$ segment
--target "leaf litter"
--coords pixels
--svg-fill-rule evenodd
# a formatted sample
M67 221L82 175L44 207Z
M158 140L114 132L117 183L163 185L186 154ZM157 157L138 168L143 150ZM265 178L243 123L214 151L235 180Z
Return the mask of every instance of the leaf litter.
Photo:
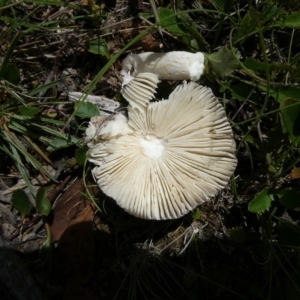
M14 48L10 48L10 43L17 35L6 25L13 20L12 10L1 8L3 42L0 50L3 57L8 50L12 50L9 62L3 69L3 82L1 88L1 108L6 109L22 100L22 106L15 114L1 115L0 125L8 135L13 131L21 141L43 168L47 169L57 182L47 195L53 208L48 217L44 217L35 210L35 202L20 171L12 162L7 148L1 148L0 165L1 178L0 209L2 234L25 259L33 261L29 274L33 274L36 286L43 286L49 299L181 299L185 298L196 299L204 291L213 298L231 299L233 293L238 298L272 297L266 291L271 278L268 270L275 269L271 279L279 284L279 293L297 293L298 270L287 263L286 257L296 266L298 261L295 248L286 251L279 260L272 247L278 241L285 246L296 247L295 238L299 235L297 198L299 185L298 132L298 86L294 84L300 78L297 66L298 57L286 53L300 50L297 39L293 42L291 31L280 32L285 25L292 30L299 28L298 13L286 13L298 8L277 7L261 9L258 2L254 8L225 6L218 1L200 4L196 1L183 9L197 8L198 12L191 12L187 17L173 16L171 7L159 9L160 17L171 17L162 21L164 37L153 31L125 52L185 50L196 51L206 46L208 63L203 84L209 85L222 98L230 119L234 115L235 138L239 143L251 127L240 148L238 170L232 184L194 214L177 220L156 223L136 219L126 214L94 187L93 180L77 176L82 170L75 157L84 129L85 116L90 116L94 108L81 112L69 123L74 107L68 100L68 92L82 92L108 60L141 32L153 24L151 9L139 11L135 5L116 0L115 6L105 1L106 7L93 1L85 1L74 6L47 5L25 2L14 4L14 12L23 20L22 31ZM120 79L118 73L122 64L119 58L94 86L93 94L120 101ZM45 174L39 174L39 169L24 160L34 191L51 184ZM48 237L53 239L52 268L41 271L47 262L36 262L42 244ZM32 206L11 206L12 190L25 192ZM260 51L262 46L258 38L258 20L263 25L269 66ZM268 91L271 100L257 126L256 117ZM237 11L239 16L235 20L238 29L231 42L228 30ZM176 83L166 82L161 85L160 95L166 93L165 99ZM268 69L273 76L268 84L264 75ZM275 37L268 33L268 23L276 33ZM206 12L198 16L199 11L208 8L216 13ZM38 145L40 155L31 150L34 144ZM233 13L222 17L222 13L232 9ZM183 8L177 3L176 11L180 13ZM183 24L192 19L194 23L190 26ZM49 278L51 272L51 286L45 284ZM202 35L193 36L194 29ZM47 225L51 230L51 237L47 233ZM52 137L53 130L57 130L57 136ZM17 118L22 118L22 123L17 123ZM280 47L281 41L288 47ZM252 282L246 288L244 282ZM32 123L38 124L33 131ZM213 44L219 48L210 49ZM164 6L159 0L157 5Z

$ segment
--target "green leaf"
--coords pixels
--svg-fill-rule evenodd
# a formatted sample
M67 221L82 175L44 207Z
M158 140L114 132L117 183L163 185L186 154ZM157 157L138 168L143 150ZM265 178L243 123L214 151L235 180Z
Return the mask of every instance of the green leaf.
M251 231L247 232L241 227L236 227L229 231L229 235L231 240L236 243L239 244L243 244L249 241L251 241L258 240L259 238L255 233Z
M263 24L268 23L266 22L272 21L276 18L281 15L286 14L286 11L281 8L277 7L274 3L270 5L264 5L263 10L264 17L263 20Z
M30 106L22 106L18 108L20 109L19 110L23 115L31 117L32 116L36 115L40 111L38 107Z
M288 87L280 87L276 88L272 87L269 91L271 96L277 101L281 103L283 101L289 98L295 99L299 99L300 101L300 89L296 87L292 87L286 86ZM259 85L259 88L265 92L267 91L267 88L265 86Z
M299 12L292 14L288 16L283 20L282 25L286 27L293 28L299 28L300 26L300 12Z
M7 64L3 69L2 74L3 79L4 79L11 83L15 85L18 85L21 79L20 78L20 74L19 69L15 66L11 64Z
M269 209L271 205L271 203L274 199L274 196L271 188L265 188L264 190L257 194L255 198L250 202L248 206L248 210L253 213L261 213Z
M36 196L36 208L39 213L43 215L48 216L51 211L52 207L48 197L48 190L52 188L52 186L48 187L42 187L38 189Z
M192 216L193 220L200 220L202 215L202 213L200 209L198 208L196 208L193 213Z
M218 7L219 10L223 11L227 11L232 8L233 5L235 1L233 0L225 0L227 1L221 0L214 0L210 1L215 4L214 5Z
M233 42L239 42L243 41L248 37L257 33L259 29L262 25L269 26L274 25L273 19L285 13L285 11L280 8L278 8L273 3L272 7L267 5L263 7L263 13L256 11L253 6L249 9L247 13L238 27L233 38ZM269 21L272 24L266 25Z
M21 158L17 149L15 146L14 140L10 139L13 137L10 135L9 135L5 132L6 137L10 137L7 140L9 141L9 145L11 150L12 158L14 159L16 166L27 185L32 195L35 195L35 190L30 180L27 172L27 168L23 165ZM26 158L26 154L30 154L26 152L25 156Z
M75 155L76 161L78 165L84 165L85 162L87 158L87 153L89 149L87 148L80 148L76 150Z
M229 231L229 236L232 241L239 244L242 244L246 242L246 234L245 230L241 227L237 227Z
M234 71L236 70L240 63L236 60L236 56L240 57L239 53L234 54L234 53L225 46L218 51L218 52L210 54L207 54L206 56L214 72L221 77L224 77L229 75Z
M57 137L53 139L50 144L47 148L46 150L50 152L56 151L56 150L68 147L72 145L73 145L73 143L67 139L64 139L62 138Z
M82 118L91 118L95 116L99 116L100 114L98 107L94 104L89 102L83 102L79 101L81 102L76 102L75 107L76 115Z
M59 84L61 82L58 80L56 81L54 81L41 86L38 86L38 87L34 89L29 92L28 93L29 96L32 96L47 90Z
M278 102L281 102L288 98L299 99L300 101L300 89L295 87L280 87L276 92L276 98Z
M282 102L280 106L281 110L281 120L283 131L288 133L291 141L294 142L300 137L300 102L299 100L287 99Z
M143 18L148 20L149 19L153 17L154 17L154 15L151 11L150 13L148 12L140 12L138 15Z
M108 49L107 44L105 40L101 38L100 38L93 40L89 41L89 49L88 51L95 54L104 56L107 58L109 58L110 55Z
M258 149L259 149L259 140L255 137L249 134L245 137L245 141L246 141L254 146Z
M199 31L195 23L196 22L191 22L190 18L183 14L182 14L177 17L182 21L183 24L182 25L187 29L183 31L188 32L193 39L197 42L197 46L196 49L203 49L204 51L204 46L208 45L204 38Z
M293 209L300 208L300 193L296 190L292 188L287 188L282 190L276 195L278 195L280 203L285 207L288 209Z
M11 64L9 64L10 57L12 56L14 49L17 43L17 42L22 34L22 31L18 31L11 41L9 46L8 49L6 49L4 57L2 57L2 64L0 67L0 80L8 76L10 77L10 75L12 79L14 82L14 80L16 73L14 75L8 74L7 73L7 72L10 73L9 68L10 65L11 67Z
M12 195L12 203L15 209L17 209L20 213L22 218L23 218L27 215L29 215L31 208L31 204L27 195L23 190L19 189L17 190L15 190Z
M262 21L263 19L263 14L258 12L257 12L252 6L244 17L235 34L233 39L234 43L244 39L252 34L256 32L258 21Z
M244 66L248 69L259 71L266 71L266 67L265 63L259 61L252 58L247 58L243 63ZM269 65L268 63L269 69L270 71L279 70L287 70L289 69L289 65L287 64L282 64L270 63Z
M246 99L251 100L255 102L258 102L260 98L255 91L254 93L253 91L253 87L244 83L232 84L229 82L224 82L222 85L221 89L220 87L220 92L222 92L226 90L227 89L230 91L233 98L238 100L243 101Z
M174 34L183 35L185 34L185 31L182 30L181 27L179 27L177 19L175 15L174 14L173 10L166 8L159 8L158 11L159 19L160 17L162 27L163 27L170 32Z

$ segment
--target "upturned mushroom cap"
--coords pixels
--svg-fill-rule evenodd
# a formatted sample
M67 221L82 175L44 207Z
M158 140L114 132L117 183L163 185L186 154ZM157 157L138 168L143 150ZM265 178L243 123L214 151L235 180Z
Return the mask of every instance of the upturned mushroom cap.
M232 131L221 105L209 89L192 82L188 84L185 82L177 87L167 100L151 103L143 111L129 106L129 112L128 123L131 133L122 134L109 140L97 144L95 148L90 150L89 159L98 165L93 170L93 174L99 186L103 192L114 199L126 211L135 216L140 218L157 220L179 218L203 202L208 200L226 185L237 164L235 153L235 143L232 136Z
M123 60L121 73L124 77L124 74L129 74L134 77L138 74L148 72L152 73L157 74L159 79L164 80L190 80L197 81L203 73L204 69L204 54L200 52L194 53L187 52L183 51L175 51L171 52L163 53L146 52L138 54L130 54Z
M123 81L122 88L121 92L123 96L129 103L132 108L136 108L140 110L144 110L151 99L153 98L156 91L159 80L157 75L152 73L141 73L136 75L136 77L132 77L132 76L128 74L123 75Z

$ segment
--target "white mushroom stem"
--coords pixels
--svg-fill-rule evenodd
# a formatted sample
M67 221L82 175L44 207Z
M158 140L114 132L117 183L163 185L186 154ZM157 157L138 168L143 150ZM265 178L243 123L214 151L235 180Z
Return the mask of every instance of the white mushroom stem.
M160 53L148 52L137 54L130 53L123 61L123 65L121 73L123 76L128 75L135 76L138 74L147 72L157 74L159 79L164 80L188 80L197 81L203 73L204 69L204 54L200 52L193 53L182 51L172 51L174 52Z

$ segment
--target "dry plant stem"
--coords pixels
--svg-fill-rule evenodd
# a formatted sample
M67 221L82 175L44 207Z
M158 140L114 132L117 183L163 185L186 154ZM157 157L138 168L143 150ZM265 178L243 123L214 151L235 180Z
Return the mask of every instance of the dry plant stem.
M33 233L37 234L40 229L43 225L43 220L40 220L34 227L32 230Z
M255 90L255 88L253 88L250 93L239 108L235 114L231 119L232 123L233 122L235 118L243 108L244 106L247 102L251 96L252 94Z
M100 110L107 111L111 113L114 113L119 107L120 109L120 103L111 99L105 97L93 95L86 95L85 101L88 102L92 103L96 105L97 105ZM70 100L75 101L79 101L86 94L84 94L80 92L69 92L68 95Z
M60 186L56 186L51 192L49 196L49 200L52 204L54 202L59 195L65 188L74 176L70 175L69 175L64 179L65 180L58 185Z
M257 130L260 141L263 142L263 138L262 133L260 127L260 122L258 122L257 125Z
M46 105L41 106L44 108L51 109L55 110L57 113L58 114L59 114L65 118L67 119L68 117L63 111L59 110L60 109L52 106ZM45 99L45 101L48 101L46 100L50 98L46 97L42 99Z
M105 29L109 29L109 28L117 26L123 23L125 23L134 19L134 17L130 17L132 18L128 18L124 20L118 22L112 23L114 24L106 25L105 27L105 23L100 29L101 31ZM117 30L116 32L118 32Z
M44 42L42 40L39 40L35 41L19 45L15 48L13 52L17 53L20 51L28 51L32 48L24 49L26 47L38 44L40 45L38 46L44 48L55 45L62 43L62 41L57 41L45 44L46 45L40 44ZM116 30L116 32L110 32L106 34L100 35L96 34L89 38L89 40L111 35L115 33L124 32L135 29L133 28L125 28L127 29L120 30ZM100 30L108 29L119 25L128 21L135 19L132 17L112 24L101 27ZM80 38L88 36L89 32L94 32L98 33L100 29L90 29L88 30L84 30L85 32L75 36L73 37L77 40ZM68 35L66 34L74 33L74 30L71 30L65 29L61 32L57 32L51 33L51 36ZM144 27L140 27L140 29L146 28L146 26ZM79 30L79 32L82 31L82 30Z
M190 227L188 227L185 231L178 236L175 238L177 239L175 239L165 246L161 251L162 252L169 248L171 244L172 245L174 243L183 236L190 230ZM178 228L179 230L179 227Z
M17 222L15 216L10 210L8 207L9 206L4 205L1 203L0 202L0 207L1 219L8 222L9 223L13 225L17 225ZM4 201L8 204L11 204L11 201ZM1 197L0 196L0 201L2 201Z
M166 34L176 40L178 40L178 38L170 33L164 29L162 27L161 31L162 29L162 32ZM141 16L139 16L139 18L148 24L152 26L155 24L153 23Z
M71 9L69 8L63 8L49 16L45 16L46 20L41 23L41 25L45 22L50 20L54 20L58 18L60 16L65 14L66 13L70 13L71 11Z
M42 150L31 140L29 136L23 135L25 136L23 136L26 141L34 148L43 159L51 165L52 165L52 162L50 160ZM42 173L42 175L46 178L48 177L45 177L45 174Z
M129 28L121 29L116 32L119 33L135 30L134 29L136 28L131 27ZM96 36L101 38L103 37L113 35L115 34L115 32L109 32L111 33L102 34L104 35ZM140 26L139 29L145 29L148 27L146 26Z
M206 216L204 215L202 215L201 218L202 219L207 222L211 224L213 226L215 227L213 228L217 228L218 226L218 224L217 223Z
M4 195L3 191L0 191L0 201L7 204L11 204L11 198L8 197ZM1 207L0 209L1 211Z
M11 241L15 238L20 234L23 234L26 230L32 226L37 222L41 220L42 216L41 215L37 215L33 217L29 222L22 224L22 226L18 229L20 230L18 230L7 239L10 241Z

